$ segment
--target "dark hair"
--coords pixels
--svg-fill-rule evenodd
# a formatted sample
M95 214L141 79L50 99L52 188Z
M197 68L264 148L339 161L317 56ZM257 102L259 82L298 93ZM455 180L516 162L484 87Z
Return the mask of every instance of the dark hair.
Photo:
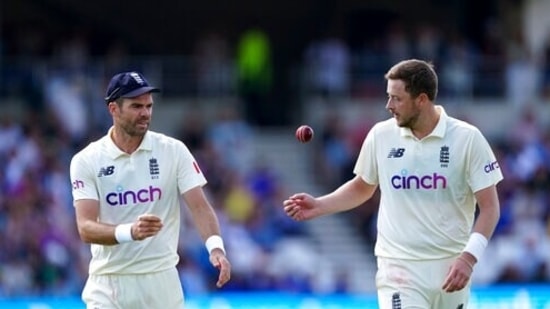
M402 61L394 65L384 76L386 80L402 80L405 85L405 90L414 98L418 97L421 93L425 93L432 102L436 99L438 90L438 78L433 66L433 64L425 61L414 59Z
M120 107L122 107L123 103L125 98L121 97L119 97L115 99L108 102L107 105L108 105L112 102L116 104Z

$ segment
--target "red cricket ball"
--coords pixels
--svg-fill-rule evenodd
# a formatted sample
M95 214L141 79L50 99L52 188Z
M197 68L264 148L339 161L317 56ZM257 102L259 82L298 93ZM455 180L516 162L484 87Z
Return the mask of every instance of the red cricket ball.
M296 138L302 143L306 143L312 140L314 133L313 129L310 126L306 125L302 125L297 128L297 129L295 133Z

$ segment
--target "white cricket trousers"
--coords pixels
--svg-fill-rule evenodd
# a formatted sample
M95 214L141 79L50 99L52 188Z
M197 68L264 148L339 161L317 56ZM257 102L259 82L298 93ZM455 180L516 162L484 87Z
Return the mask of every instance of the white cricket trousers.
M177 270L178 269L174 268L169 270L145 274L118 275L90 275L86 283L82 293L82 299L86 304L86 309L180 309L184 308L184 300L183 291Z
M378 292L378 301L380 309L466 309L469 301L471 282L463 289L459 291L450 293L443 291L442 287L451 265L456 258L455 257L446 259L418 261L414 260L405 260L377 257L378 270L376 276L376 284Z

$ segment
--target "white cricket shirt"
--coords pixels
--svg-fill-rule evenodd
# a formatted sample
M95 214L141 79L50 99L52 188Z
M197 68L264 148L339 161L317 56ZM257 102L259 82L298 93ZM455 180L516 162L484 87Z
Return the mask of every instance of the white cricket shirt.
M417 139L408 128L401 128L393 118L377 123L367 134L354 169L354 173L361 176L368 184L379 185L381 196L377 225L378 229L375 255L383 257L418 260L447 258L461 252L467 243L473 226L476 201L473 193L498 183L503 177L497 161L487 141L476 127L447 115L441 106L435 106L440 112L440 118L433 132L421 140Z
M89 145L74 156L70 166L73 200L90 199L99 200L100 208L98 221L104 223L117 224L134 222L139 215L147 213L159 216L163 223L163 227L157 235L141 241L136 241L110 246L91 244L92 257L89 270L90 274L136 274L160 271L175 267L178 261L177 249L180 226L180 195L192 188L206 184L206 180L189 150L182 142L159 133L148 131L138 149L130 155L120 150L113 142L110 136L112 128L107 135Z

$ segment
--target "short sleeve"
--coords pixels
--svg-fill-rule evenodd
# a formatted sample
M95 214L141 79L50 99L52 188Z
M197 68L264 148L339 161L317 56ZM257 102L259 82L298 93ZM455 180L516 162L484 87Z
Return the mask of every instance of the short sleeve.
M488 142L479 130L475 130L473 134L469 152L468 179L472 191L475 192L493 185L495 185L503 179L503 176L498 162Z
M177 165L177 177L178 187L180 194L182 194L195 187L200 186L204 186L207 182L205 177L198 163L193 156L187 147L179 140L176 145L175 157L176 159L175 161Z
M72 159L70 165L70 176L72 188L72 192L73 200L75 201L83 199L88 199L99 200L99 196L97 186L95 179L96 179L95 175L93 171L93 167L90 165L82 154L76 154Z
M377 126L374 126L368 133L363 143L354 168L354 174L362 177L364 181L370 184L375 185L379 184L378 172L378 168L376 154L375 135Z

